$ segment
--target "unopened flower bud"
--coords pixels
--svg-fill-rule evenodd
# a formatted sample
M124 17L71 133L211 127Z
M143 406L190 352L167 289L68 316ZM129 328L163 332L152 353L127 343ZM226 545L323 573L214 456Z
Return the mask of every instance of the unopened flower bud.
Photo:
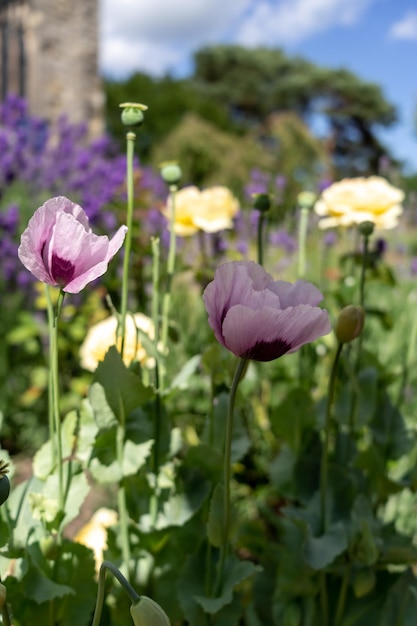
M335 326L335 333L339 343L347 343L352 341L360 335L364 326L365 312L364 307L357 305L348 305L342 309L337 319Z
M366 237L368 237L373 233L374 229L374 223L370 221L366 221L359 224L358 229L360 233L361 234Z
M160 606L152 599L146 596L141 596L138 602L131 605L130 612L135 626L171 626L169 618Z
M262 213L263 213L267 212L270 208L271 204L270 199L268 194L264 193L258 193L253 195L254 201L253 205L255 209Z
M9 470L9 463L2 460L0 462L0 506L5 503L9 496L10 492L10 482L7 474Z
M148 109L148 106L138 103L134 103L128 102L118 105L122 108L121 119L123 124L127 126L136 127L141 125L144 119L144 114L142 113Z
M161 175L164 181L169 185L177 185L181 179L182 173L180 166L175 162L171 162L162 163L160 166Z

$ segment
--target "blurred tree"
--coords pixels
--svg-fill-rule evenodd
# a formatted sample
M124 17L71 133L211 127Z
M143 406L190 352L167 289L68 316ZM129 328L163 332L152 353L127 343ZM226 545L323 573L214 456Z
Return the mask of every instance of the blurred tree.
M150 109L146 112L145 122L137 133L137 141L138 151L143 161L148 161L152 147L170 132L182 119L187 112L192 111L214 124L217 128L233 132L234 126L228 114L228 109L213 99L200 94L188 80L176 80L168 76L161 79L157 79L142 73L135 73L126 82L105 81L106 101L106 122L108 132L123 146L125 142L125 130L120 121L120 104L126 101L136 101L147 105Z
M202 49L196 53L193 80L196 89L207 97L226 105L234 122L249 127L264 120L268 115L275 112L290 111L297 113L313 128L319 122L326 127L327 147L337 169L338 175L354 175L378 172L379 160L387 152L376 137L375 126L388 126L396 121L396 109L386 101L379 86L362 80L347 70L321 68L299 57L289 58L281 50L265 48L248 49L238 46L215 46Z

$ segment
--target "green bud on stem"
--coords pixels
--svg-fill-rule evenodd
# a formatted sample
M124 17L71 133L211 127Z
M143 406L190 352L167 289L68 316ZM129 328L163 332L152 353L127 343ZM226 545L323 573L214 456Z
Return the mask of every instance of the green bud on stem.
M360 335L364 325L365 315L365 311L363 307L359 305L348 305L342 309L336 321L335 330L336 337L340 343L348 343L352 341Z
M136 127L142 125L144 118L143 112L149 108L147 106L139 103L126 102L119 105L122 109L121 118L122 123L126 126Z
M160 606L152 599L146 596L141 596L139 600L130 606L130 612L135 626L171 626L169 618Z
M165 162L160 165L160 169L161 175L164 181L169 185L177 185L181 179L182 173L180 166L174 161L170 162Z
M253 205L254 209L258 210L259 212L263 213L267 212L270 208L271 204L269 195L265 193L258 193L253 195L254 200Z

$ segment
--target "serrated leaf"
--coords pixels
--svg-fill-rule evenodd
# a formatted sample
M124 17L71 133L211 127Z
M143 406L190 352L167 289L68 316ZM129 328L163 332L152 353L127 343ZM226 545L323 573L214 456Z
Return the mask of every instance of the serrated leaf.
M225 569L221 594L219 597L195 596L196 601L202 607L205 612L213 615L219 612L223 607L232 602L233 598L233 593L237 586L245 580L262 570L262 568L249 561L242 561L233 556L227 559Z
M153 395L153 391L151 387L146 387L138 376L126 368L120 354L115 346L111 346L103 361L99 363L94 378L94 383L98 383L103 387L108 406L118 421L124 421L131 412L136 408L144 404L151 399Z
M34 475L44 481L54 470L56 463L53 462L53 452L52 441L48 439L34 455L33 466ZM75 441L75 433L77 428L78 420L76 411L72 411L66 415L61 426L61 435L62 457L65 458L71 455ZM56 440L56 434L53 439Z
M123 450L123 462L122 466L123 476L128 476L136 474L145 464L149 456L153 446L154 441L150 440L141 444L136 444L129 440L125 444Z

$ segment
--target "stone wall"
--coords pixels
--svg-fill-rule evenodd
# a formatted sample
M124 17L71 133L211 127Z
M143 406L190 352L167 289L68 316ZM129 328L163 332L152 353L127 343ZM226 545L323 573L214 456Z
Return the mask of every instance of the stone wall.
M72 122L87 121L92 135L99 135L103 129L103 111L104 97L98 71L98 0L0 0L0 94L3 99L7 93L16 93L27 98L31 114L53 120L65 113Z

